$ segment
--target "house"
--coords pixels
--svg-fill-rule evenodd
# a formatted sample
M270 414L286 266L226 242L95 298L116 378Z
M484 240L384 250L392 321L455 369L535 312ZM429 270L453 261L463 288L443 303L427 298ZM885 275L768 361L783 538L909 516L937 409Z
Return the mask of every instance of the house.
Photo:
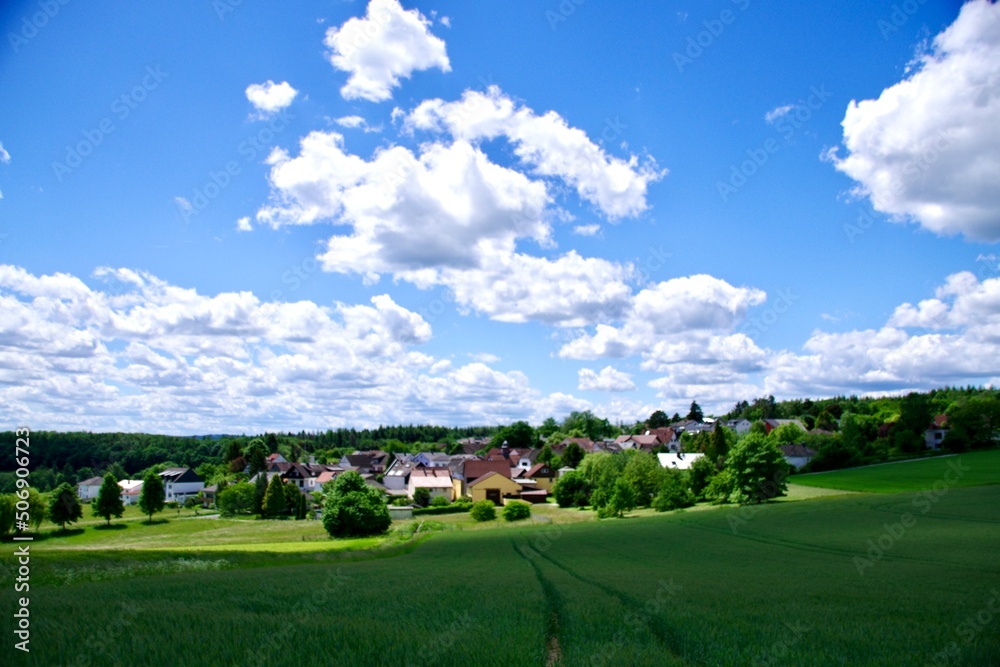
M663 468L682 470L687 470L691 468L692 464L705 455L702 453L693 453L672 452L668 453L661 453L657 454L658 461Z
M506 461L465 460L462 464L461 470L457 472L452 468L453 486L455 490L455 497L461 497L469 495L469 488L474 481L487 474L494 472L509 479L512 477L512 470Z
M815 456L815 452L811 449L801 444L788 444L780 446L780 448L787 463L792 466L797 470L805 465Z
M188 467L178 467L176 468L168 468L158 474L163 479L166 501L174 501L182 503L190 497L194 497L205 488L205 484L201 477Z
M520 497L522 486L510 478L495 471L490 471L468 484L468 489L473 501L490 500L496 505L504 505L508 499L516 499Z
M544 463L538 463L522 475L525 480L529 479L533 481L535 487L540 490L551 491L554 485L557 473L555 469L548 464ZM519 483L526 483L519 479Z
M415 468L423 466L408 457L405 458L397 457L388 467L383 477L383 483L387 489L394 490L406 490L411 473Z
M342 468L354 470L360 474L371 473L372 460L370 456L362 454L352 454L350 455L344 455L340 460L339 464Z
M270 454L266 458L266 462L268 466L273 463L288 463L287 459L285 459L279 452L275 452Z
M218 491L218 484L214 484L204 488L202 491L202 507L207 508L215 507Z
M126 479L118 482L119 487L121 487L121 498L124 505L132 505L137 504L143 484L143 480L130 480Z
M766 434L770 434L775 429L786 424L794 424L800 428L803 432L807 432L808 430L800 420L796 419L766 419L763 420L765 428Z
M594 441L588 438L566 438L561 442L552 448L554 452L561 455L561 454L569 444L574 443L581 447L586 453L592 452L594 447Z
M621 442L616 442L623 450L632 449L639 451L651 452L653 449L662 445L661 441L657 435L630 435L627 439Z
M407 487L407 494L411 499L418 488L428 488L432 499L436 497L444 497L450 502L454 500L454 487L449 468L432 468L418 467L411 472Z
M352 455L369 457L369 464L368 468L371 473L376 475L384 473L390 459L390 454L382 450L368 450L364 451L355 451Z
M103 477L93 477L83 481L78 484L78 495L81 500L89 500L97 497L103 481Z
M940 428L930 428L925 431L924 436L925 444L927 448L936 450L940 448L946 435L947 435L948 429Z
M744 418L745 419L734 419L726 421L726 426L735 431L739 436L749 431L752 425L750 421Z
M423 452L414 456L413 460L427 468L438 467L448 467L452 459L451 455L441 452Z
M575 468L570 467L566 466L558 469L557 474L557 479L565 474L569 472L574 472Z

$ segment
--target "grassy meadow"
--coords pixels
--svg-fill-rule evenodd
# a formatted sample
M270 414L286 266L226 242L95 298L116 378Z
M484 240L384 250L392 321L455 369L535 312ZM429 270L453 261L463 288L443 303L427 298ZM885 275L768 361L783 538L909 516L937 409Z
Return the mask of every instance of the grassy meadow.
M742 508L699 507L666 515L642 511L622 520L595 521L590 512L542 506L529 523L472 524L466 515L441 515L422 522L397 522L389 536L372 540L330 540L318 521L245 521L178 517L151 525L132 520L110 530L93 525L33 542L31 584L32 652L4 664L46 665L463 665L1000 665L1000 618L994 618L1000 581L1000 485L933 487L946 457L929 461L842 471L870 489L910 483L911 492L849 493L795 485L792 496L803 500ZM969 471L957 481L986 478L997 454L961 456ZM0 605L14 609L13 571L7 566L0 575ZM12 620L8 615L3 631L11 638Z
M1000 450L987 450L954 455L874 465L842 470L791 476L788 480L796 485L872 493L891 493L934 488L935 484L953 487L970 487L1000 483Z

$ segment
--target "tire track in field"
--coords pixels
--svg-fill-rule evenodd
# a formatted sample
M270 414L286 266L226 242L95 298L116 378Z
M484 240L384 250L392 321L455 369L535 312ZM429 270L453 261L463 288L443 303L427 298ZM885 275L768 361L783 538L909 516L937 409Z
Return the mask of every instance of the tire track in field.
M563 603L562 597L553 583L544 576L537 564L533 559L527 557L511 537L511 544L516 553L531 566L541 586L546 602L547 621L545 651L545 667L555 667L562 663L562 654L560 642L560 620Z
M581 582L594 587L617 600L628 609L644 609L645 603L629 594L607 585L588 579L541 551L536 551L537 555L544 559L571 577ZM677 631L658 616L636 612L636 617L642 620L651 633L670 655L678 661L684 661L679 649L679 639Z

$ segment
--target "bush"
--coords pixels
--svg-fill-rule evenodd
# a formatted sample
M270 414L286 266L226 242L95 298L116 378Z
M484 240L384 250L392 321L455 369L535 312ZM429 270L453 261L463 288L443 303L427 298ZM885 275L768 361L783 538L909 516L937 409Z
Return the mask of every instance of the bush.
M323 526L332 537L357 537L384 534L392 523L386 504L378 490L367 485L355 471L348 471L337 477L325 499L322 516Z
M530 518L531 514L531 509L530 504L522 501L510 501L503 509L502 513L505 520L509 522Z
M694 461L691 466L689 472L689 485L693 495L697 498L704 498L706 489L711 482L713 477L718 473L715 464L706 457L703 456Z
M436 496L432 498L429 504L430 507L446 507L450 505L450 501L446 497L442 496Z
M589 503L591 489L589 483L582 473L574 471L563 474L556 482L553 488L553 493L557 502L560 507L584 507Z
M421 487L415 490L413 494L413 502L421 507L426 507L429 505L431 498L431 494L429 488Z
M481 500L473 504L470 510L470 514L475 521L479 522L490 521L496 519L496 512L494 502L487 500Z
M176 509L179 507L179 503L176 501L167 501L164 506L170 509Z
M695 499L680 471L670 470L667 474L651 504L654 510L661 512L690 507L695 504Z
M471 506L470 504L453 504L442 507L434 507L420 508L418 507L413 509L413 516L430 515L440 515L467 512Z

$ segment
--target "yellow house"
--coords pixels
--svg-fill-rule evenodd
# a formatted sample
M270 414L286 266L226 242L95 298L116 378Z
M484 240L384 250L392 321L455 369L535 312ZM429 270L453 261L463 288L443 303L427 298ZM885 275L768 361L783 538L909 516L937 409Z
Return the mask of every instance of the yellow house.
M468 485L468 489L473 501L490 500L497 505L503 505L508 498L517 499L522 489L521 485L507 477L494 472L489 472Z
M556 480L557 472L555 469L547 464L539 463L534 466L524 473L523 478L534 480L536 488L545 490L551 493Z

